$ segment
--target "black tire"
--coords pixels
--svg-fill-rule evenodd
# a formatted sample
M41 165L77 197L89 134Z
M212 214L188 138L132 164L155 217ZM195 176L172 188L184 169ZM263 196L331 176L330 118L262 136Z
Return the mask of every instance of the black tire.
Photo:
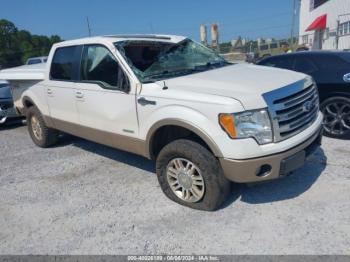
M193 141L184 139L180 139L172 142L164 147L158 155L156 163L156 169L158 180L163 191L168 198L182 205L201 210L210 211L217 210L227 198L230 193L231 186L231 182L225 178L219 162L211 152L209 152L207 148ZM190 161L198 167L203 178L205 187L204 194L199 201L192 203L183 200L174 193L169 184L167 177L167 168L170 162L177 158L182 158Z
M34 106L33 106L29 108L28 108L26 116L27 120L27 125L29 133L33 141L36 145L40 147L45 148L49 147L57 143L59 134L57 130L47 127L47 126L42 115L38 109ZM38 124L38 126L41 130L41 136L36 135L33 126L33 121Z
M324 116L324 134L329 137L343 139L350 138L350 98L338 96L328 98L321 103L320 108Z

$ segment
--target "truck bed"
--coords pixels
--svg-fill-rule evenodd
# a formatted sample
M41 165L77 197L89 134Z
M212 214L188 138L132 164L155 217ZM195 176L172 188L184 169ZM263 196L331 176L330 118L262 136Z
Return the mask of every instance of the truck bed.
M0 80L5 80L9 81L14 80L44 80L45 77L45 73L47 64L41 63L42 64L27 65L1 70L0 71Z
M6 69L0 71L0 80L4 80L8 81L10 86L14 104L18 112L22 112L23 105L21 100L23 92L32 86L44 80L45 76L46 68L47 64L42 63L42 64L27 65Z

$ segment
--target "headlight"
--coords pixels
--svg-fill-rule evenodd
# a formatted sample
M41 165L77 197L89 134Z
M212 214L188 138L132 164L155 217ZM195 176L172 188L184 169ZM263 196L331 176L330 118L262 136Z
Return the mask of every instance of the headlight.
M268 112L264 109L259 110L249 111L240 113L228 114L219 114L219 121L221 126L231 138L253 138L260 144L265 144L273 142L272 128L270 118Z

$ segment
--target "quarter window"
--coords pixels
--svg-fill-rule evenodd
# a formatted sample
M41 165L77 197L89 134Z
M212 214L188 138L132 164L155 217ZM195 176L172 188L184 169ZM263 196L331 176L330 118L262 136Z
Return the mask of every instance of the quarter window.
M81 47L79 46L70 46L68 47L58 48L55 53L51 66L50 75L51 79L56 80L73 80L75 79L77 60L76 58L79 57L79 53L81 53Z
M97 82L108 88L114 89L118 89L118 80L120 77L121 70L117 61L113 54L105 47L100 45L89 45L84 47L81 65L81 80L86 81L93 82Z

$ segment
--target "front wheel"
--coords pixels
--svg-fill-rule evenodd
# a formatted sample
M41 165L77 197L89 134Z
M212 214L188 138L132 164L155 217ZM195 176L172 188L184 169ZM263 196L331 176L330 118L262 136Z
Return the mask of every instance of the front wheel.
M156 168L158 180L163 191L168 198L182 205L201 210L212 211L219 208L230 193L230 187L231 183L225 178L218 160L203 146L195 142L189 140L181 139L170 143L163 148L157 158Z
M330 137L339 138L343 139L349 137L350 133L350 99L346 97L332 97L327 99L321 103L321 110L324 115L324 131L326 135Z

